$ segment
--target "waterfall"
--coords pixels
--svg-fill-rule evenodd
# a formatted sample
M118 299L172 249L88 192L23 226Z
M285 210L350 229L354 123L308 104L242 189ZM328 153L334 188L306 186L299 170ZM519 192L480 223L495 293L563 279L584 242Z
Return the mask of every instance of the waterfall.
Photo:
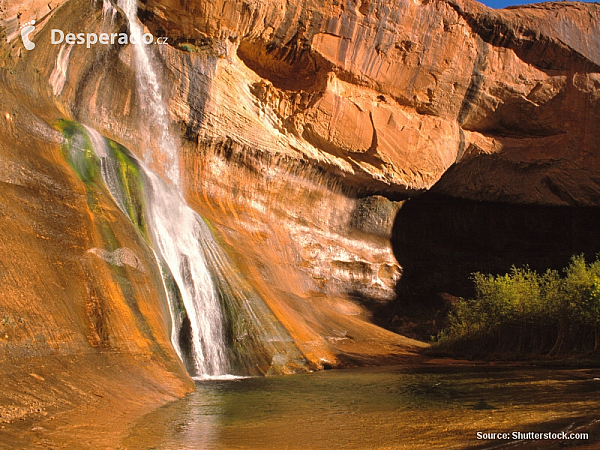
M223 335L223 320L220 303L205 260L201 242L208 237L206 227L201 217L186 204L178 190L168 185L154 173L146 171L150 187L148 211L152 239L155 247L169 267L181 294L191 326L191 341L196 375L200 377L223 376L229 370Z
M171 337L174 347L190 373L195 379L230 378L239 375L276 375L310 370L310 366L290 335L278 320L260 294L255 290L215 239L206 221L189 207L176 187L167 183L138 160L123 146L103 136L95 130L64 119L57 125L65 137L64 154L68 162L90 193L105 189L113 198L117 207L124 213L153 250L168 300L173 325ZM135 254L126 254L127 249L116 249L109 239L106 246L87 250L112 265L140 266ZM129 261L121 262L125 255Z
M183 196L176 141L170 133L168 108L163 100L158 74L153 69L152 47L142 43L143 26L137 17L136 0L119 0L119 5L129 20L131 34L137 35L139 44L132 44L142 128L139 133L159 148L146 148L141 151L143 161L137 160L121 145L104 137L94 129L64 120L60 126L66 140L67 158L82 180L94 183L91 188L96 189L103 183L119 208L131 221L152 248L162 273L163 285L168 296L173 328L171 338L175 349L190 373L195 379L230 378L236 374L271 375L309 370L309 365L292 338L275 316L264 300L245 279L215 240L206 222L188 206ZM103 18L111 16L108 0L104 0ZM163 164L160 176L153 171L157 162L153 155ZM96 248L95 253L102 255L110 262L113 255ZM91 150L96 159L86 157Z
M160 152L166 178L176 186L180 187L180 174L176 143L169 129L169 113L161 94L161 90L158 76L153 67L153 56L149 47L154 47L143 43L144 28L137 16L137 0L118 0L118 4L128 18L131 36L135 36L136 44L132 44L134 56L138 91L143 114L148 121L147 126L155 128L152 138L156 139L157 147ZM154 158L150 150L144 153L145 163L150 164Z
M159 262L167 266L170 275L175 282L189 321L192 367L188 367L193 376L201 379L226 376L229 370L228 358L224 342L223 332L224 328L220 302L204 256L203 242L213 239L202 218L187 205L177 187L169 185L139 161L134 162L140 169L144 185L146 204L144 210L151 243L157 255ZM119 170L120 163L114 155L115 151L104 137L91 127L85 127L95 154L99 158L102 178L111 195L121 210L131 217L128 195L124 190L122 176ZM181 324L174 320L175 330L173 343L181 359L185 361L186 357L178 340L178 334L181 330ZM167 292L170 297L172 314L174 319L176 314L176 301L172 292Z
M203 255L201 240L207 238L207 230L202 218L187 205L183 197L176 142L169 130L169 113L161 93L159 77L154 69L152 52L143 41L144 28L137 16L137 0L119 0L118 5L123 11L129 22L130 34L136 38L131 45L134 57L137 86L143 123L149 128L145 134L155 143L169 184L148 168L154 160L152 149L143 150L144 162L136 162L143 175L147 197L145 211L149 237L158 260L176 285L175 292L169 292L175 331L173 341L175 347L183 361L188 363L188 368L193 376L200 378L225 376L230 370L223 336L224 324L218 296ZM112 151L106 139L93 129L86 128L96 155L100 159L101 173L104 182L120 209L131 217L119 171L119 161L112 157ZM177 299L184 305L189 337L190 355L185 355L177 335L182 332L183 320L175 320L177 315ZM106 0L103 6L103 17L109 16Z

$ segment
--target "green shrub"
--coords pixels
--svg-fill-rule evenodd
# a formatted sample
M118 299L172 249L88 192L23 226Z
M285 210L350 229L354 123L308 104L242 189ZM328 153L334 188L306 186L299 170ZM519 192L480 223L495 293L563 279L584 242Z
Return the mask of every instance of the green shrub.
M461 299L454 304L447 318L447 325L438 336L433 348L454 354L472 356L492 353L518 355L536 354L559 355L576 352L598 351L600 344L600 262L597 258L593 263L587 264L582 254L572 258L562 277L557 271L549 270L541 275L527 267L521 268L513 267L508 274L495 276L476 273L472 275L476 293L473 299Z

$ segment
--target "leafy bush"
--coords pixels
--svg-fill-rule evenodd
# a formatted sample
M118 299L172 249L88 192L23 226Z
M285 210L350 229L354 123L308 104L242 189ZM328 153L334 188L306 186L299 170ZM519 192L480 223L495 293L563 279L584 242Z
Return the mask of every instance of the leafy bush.
M434 348L454 354L471 355L496 353L517 355L532 354L546 354L551 356L576 352L598 351L600 346L600 262L598 258L588 265L582 255L573 256L562 277L557 271L549 270L541 275L527 267L521 268L512 267L510 273L496 276L477 273L472 275L476 292L475 299L461 299L455 303L447 319L447 325L438 336Z

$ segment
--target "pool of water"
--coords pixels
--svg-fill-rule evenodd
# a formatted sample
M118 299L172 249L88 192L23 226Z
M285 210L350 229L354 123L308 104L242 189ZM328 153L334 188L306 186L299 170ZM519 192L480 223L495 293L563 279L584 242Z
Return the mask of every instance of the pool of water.
M486 441L477 439L477 432L558 432L564 430L583 431L600 416L600 370L515 369L486 367L424 367L415 368L370 368L328 371L277 377L198 382L195 392L148 415L133 426L121 447L128 449L436 449L475 448L539 448L525 441ZM559 441L540 442L540 448L565 448ZM588 446L590 441L580 440L569 443Z

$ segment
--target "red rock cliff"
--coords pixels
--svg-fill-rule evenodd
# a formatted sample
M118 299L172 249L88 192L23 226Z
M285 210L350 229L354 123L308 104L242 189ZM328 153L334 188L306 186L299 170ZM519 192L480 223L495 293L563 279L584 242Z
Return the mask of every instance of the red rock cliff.
M528 240L489 238L488 228L499 234L508 225L525 222L542 207L600 207L600 33L600 5L579 3L552 3L495 11L471 1L218 1L147 1L140 3L139 17L156 36L168 36L170 45L157 47L154 56L178 148L188 202L212 222L217 238L254 290L260 294L314 367L399 360L423 345L372 325L373 315L396 297L398 283L409 266L421 285L432 282L439 270L431 261L449 254L461 261L471 258L465 248L498 248L505 260ZM64 2L3 2L0 58L0 198L3 212L0 233L3 291L0 301L0 354L8 381L1 389L0 415L8 421L39 415L66 402L98 406L98 412L121 406L120 398L149 399L148 404L158 404L191 388L169 342L169 319L148 249L104 192L93 209L85 199L85 189L61 156L62 137L54 124L63 117L91 126L140 155L157 146L136 86L134 57L129 46L93 47L50 45L50 31L127 31L127 22L121 11L108 1L69 0ZM108 224L120 242L142 261L144 269L125 265L120 276L93 249L102 245L102 232ZM527 212L487 228L488 216L470 221L471 199L515 205ZM403 201L429 190L443 196L463 197L450 220L438 201L423 210L404 208ZM553 241L570 242L563 230L538 221L534 231L549 229L547 241L536 242L532 254ZM19 26L36 18L35 51L26 52L19 38ZM37 402L35 395L16 399L14 392L46 393L46 383L59 390ZM569 234L586 235L579 226L564 218ZM438 230L445 231L455 247L441 247ZM142 400L129 403L131 415L145 412ZM55 432L65 441L70 421L65 419ZM547 211L541 217L564 217ZM497 218L506 212L493 206ZM399 243L392 249L392 232Z

